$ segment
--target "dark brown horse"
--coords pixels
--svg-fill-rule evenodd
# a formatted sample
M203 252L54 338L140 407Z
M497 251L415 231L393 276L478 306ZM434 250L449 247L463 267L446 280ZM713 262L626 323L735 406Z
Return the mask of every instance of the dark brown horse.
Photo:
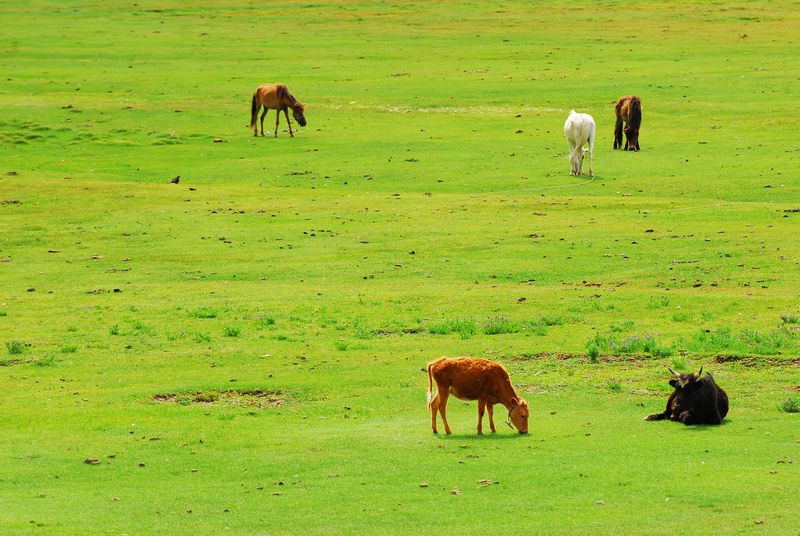
M306 126L306 121L304 114L304 106L291 94L286 86L282 84L265 84L258 87L252 98L251 115L251 120L250 127L254 129L254 136L258 136L257 121L257 116L262 105L264 109L260 119L261 125L261 135L264 136L264 119L267 114L268 109L272 109L276 110L276 120L274 137L277 137L280 114L283 110L289 127L289 133L293 138L293 133L290 120L288 114L288 108L293 109L293 116L301 126Z
M637 96L625 96L619 98L615 103L616 121L614 135L614 149L622 148L623 120L625 124L624 130L626 138L624 150L635 151L640 151L638 138L641 124L641 99Z

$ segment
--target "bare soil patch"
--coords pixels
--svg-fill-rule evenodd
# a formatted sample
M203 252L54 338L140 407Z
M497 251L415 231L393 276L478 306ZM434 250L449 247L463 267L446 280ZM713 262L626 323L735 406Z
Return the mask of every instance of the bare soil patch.
M211 390L188 392L155 394L152 399L157 402L172 403L183 405L208 405L232 407L261 408L279 407L287 403L287 396L279 390L242 389L240 390L232 389L230 390Z

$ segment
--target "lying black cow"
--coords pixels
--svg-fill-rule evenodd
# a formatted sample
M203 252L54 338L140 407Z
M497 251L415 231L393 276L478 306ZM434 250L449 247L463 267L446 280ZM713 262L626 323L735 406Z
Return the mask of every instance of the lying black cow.
M679 374L669 369L676 378L669 381L670 385L675 389L668 399L665 411L661 413L649 415L645 420L662 420L666 419L681 422L687 425L694 424L720 424L727 414L729 407L727 393L715 383L712 375L707 372L705 377L701 378L702 366L698 373L688 374Z

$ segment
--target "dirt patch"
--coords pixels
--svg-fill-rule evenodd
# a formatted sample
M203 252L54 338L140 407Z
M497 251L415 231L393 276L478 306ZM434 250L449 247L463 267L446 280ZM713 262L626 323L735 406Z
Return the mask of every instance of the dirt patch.
M782 357L769 357L745 355L718 355L713 357L714 363L725 363L734 362L748 367L765 366L800 366L800 360Z
M189 392L155 394L152 399L157 402L185 405L209 405L231 407L262 408L271 408L283 406L287 401L287 396L279 390L212 390Z

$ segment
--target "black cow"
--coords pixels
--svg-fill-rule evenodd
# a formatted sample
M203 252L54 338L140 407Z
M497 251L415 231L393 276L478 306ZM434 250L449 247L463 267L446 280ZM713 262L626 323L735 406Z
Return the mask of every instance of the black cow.
M668 382L675 389L668 399L665 411L661 413L649 415L645 420L662 420L666 419L681 422L687 425L694 424L720 424L727 414L729 406L728 397L725 391L716 384L711 374L707 372L705 377L701 378L702 366L698 373L686 374L679 374L670 369L669 370L676 377Z

